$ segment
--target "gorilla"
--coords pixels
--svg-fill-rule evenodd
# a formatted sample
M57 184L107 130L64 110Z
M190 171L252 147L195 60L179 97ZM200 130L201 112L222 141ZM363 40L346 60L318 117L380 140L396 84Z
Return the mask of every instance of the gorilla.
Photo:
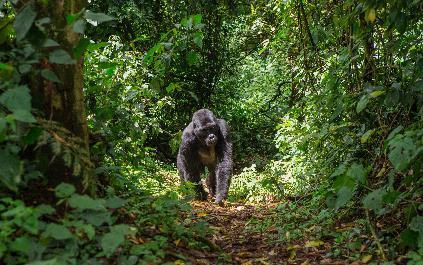
M193 114L192 121L183 131L182 140L177 157L177 165L182 182L189 181L194 183L196 191L197 197L202 200L207 200L207 194L203 188L200 176L207 166L209 174L206 181L207 186L211 196L215 198L215 202L222 206L228 194L228 190L232 173L232 144L229 135L229 128L225 120L221 119L217 119L211 111L207 109L200 109Z

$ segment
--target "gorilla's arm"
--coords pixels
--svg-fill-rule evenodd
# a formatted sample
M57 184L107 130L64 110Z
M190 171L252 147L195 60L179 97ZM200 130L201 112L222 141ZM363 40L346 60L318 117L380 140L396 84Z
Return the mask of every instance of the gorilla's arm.
M222 119L218 119L218 123L222 139L218 143L218 152L216 174L217 185L216 190L216 196L215 203L221 204L224 199L226 199L230 182L230 178L232 174L232 169L233 165L232 160L232 144L231 140L229 136L229 128L226 122Z
M192 122L183 132L182 140L178 154L177 159L177 165L179 170L180 176L182 182L187 181L193 182L195 186L196 191L199 196L199 198L203 200L207 198L207 194L204 190L200 182L201 180L200 176L202 170L202 166L199 161L196 160L197 145L193 131L193 127Z

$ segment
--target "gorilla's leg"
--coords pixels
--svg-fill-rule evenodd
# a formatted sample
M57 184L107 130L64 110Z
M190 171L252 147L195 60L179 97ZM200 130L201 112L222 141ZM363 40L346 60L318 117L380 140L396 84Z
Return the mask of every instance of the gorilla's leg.
M206 180L206 183L211 196L214 197L216 194L216 168L214 167L209 167L209 174Z
M184 177L185 181L189 181L193 183L195 187L195 190L197 198L201 200L207 200L207 196L208 196L207 192L205 191L201 182L201 173L204 169L202 166L198 165L195 167L191 167L193 166L187 167L185 168L185 172Z
M232 165L230 160L228 161L223 160L222 162L217 165L216 178L216 195L215 202L220 205L224 204L223 203L223 200L227 198L230 181L230 179L232 172Z

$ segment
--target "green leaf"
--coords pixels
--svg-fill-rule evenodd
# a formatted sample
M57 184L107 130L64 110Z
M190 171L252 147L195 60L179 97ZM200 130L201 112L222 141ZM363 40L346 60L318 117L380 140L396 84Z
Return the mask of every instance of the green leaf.
M330 177L334 177L344 174L346 170L346 165L344 164L340 164L342 165L339 165L331 175Z
M28 265L65 265L68 263L65 263L59 260L56 259L58 258L54 258L52 259L39 261L35 261L25 264Z
M370 94L370 97L373 98L375 98L386 93L386 91L382 90L374 90L376 91L372 91Z
M65 226L56 224L54 223L50 223L49 225L48 223L45 231L43 234L44 236L53 238L57 240L64 240L68 239L73 238L73 236L71 232Z
M29 88L25 85L21 86L19 86L11 88L5 91L0 97L0 103L2 104L12 112L14 112L18 110L25 110L29 112L31 109L31 99L30 92Z
M383 203L383 197L385 196L386 192L387 191L381 188L382 189L379 189L375 190L368 194L366 196L363 200L363 204L365 208L371 209L375 211L380 211L378 210L382 209Z
M417 232L422 233L423 233L423 216L415 216L410 223L410 229Z
M389 143L390 153L389 151L388 157L391 162L394 166L397 171L403 171L407 169L414 158L418 153L418 149L414 143L412 138L401 135L398 135L392 139Z
M16 16L14 23L14 28L16 33L16 37L18 41L22 40L26 35L31 27L37 15L38 14L34 11L32 3L31 2L25 6Z
M14 252L18 252L26 254L28 257L30 254L32 245L32 241L29 237L23 236L19 237L17 237L10 245L10 249L14 251Z
M418 235L419 234L414 231L411 230L411 229L407 229L402 232L401 233L400 237L402 245L409 246L413 247L417 245Z
M85 16L86 19L96 22L97 24L93 24L96 26L96 25L101 23L109 21L114 20L114 18L103 13L95 13L90 11L86 11Z
M62 49L58 49L53 51L49 54L49 61L53 63L60 64L74 64L77 62L64 50Z
M55 47L60 46L60 44L54 40L52 39L47 39L43 45L43 47Z
M61 83L60 79L59 79L55 73L48 69L44 69L42 70L41 71L41 75L48 80L53 81L51 82Z
M337 197L335 203L335 208L336 210L342 207L352 198L353 194L353 190L350 188L346 186L342 187L341 187L339 191L337 193Z
M194 35L193 40L196 45L200 48L202 48L203 44L203 33L201 32L198 32L194 33Z
M351 189L352 189L356 186L356 182L353 179L346 175L341 175L339 176L338 176L333 185L336 191L338 191L343 187L347 187Z
M105 210L105 208L103 205L103 201L101 200L96 200L86 195L73 194L68 200L69 204L72 208L75 208L81 211L86 210Z
M361 141L362 144L366 143L367 141L370 137L375 131L374 129L370 130L369 130L365 132L362 136L360 141Z
M395 128L395 129L391 131L387 138L388 142L390 140L400 132L404 127L401 125Z
M19 184L21 180L21 176L23 172L23 163L16 154L12 154L8 149L1 148L0 151L0 181L8 188L13 191L17 191L17 184Z
M84 232L86 235L88 239L92 240L94 238L95 234L95 228L90 224L85 224L80 227L80 230L84 231Z
M86 24L85 20L81 19L80 19L76 21L73 25L72 29L75 33L84 34L85 30L85 26Z
M74 194L75 190L75 188L73 185L66 183L60 183L55 189L55 196L59 198L63 198L68 197L73 194Z
M191 65L196 65L199 61L199 57L198 53L191 51L189 53L188 51L187 57L186 57L188 65L193 66Z
M112 224L112 220L110 212L106 211L92 211L88 212L84 212L81 218L85 220L89 223L93 225L98 227L105 223L110 224L108 225Z
M124 224L120 224L112 227L111 228L109 233L105 234L101 240L101 244L103 251L108 257L112 255L119 245L123 243L125 239L125 235L129 234L130 232L129 226Z
M74 46L73 52L76 59L80 59L84 53L87 48L91 45L90 40L86 38L82 38L79 42L77 46L75 48Z
M364 184L366 181L366 171L363 165L357 163L353 163L348 170L346 174L346 175L350 177L356 181L361 184Z
M199 24L200 24L202 19L202 15L201 14L197 14L193 16L193 21L194 25Z
M19 121L24 122L31 123L36 122L36 120L31 113L31 112L24 110L16 110L13 114L14 119Z
M105 206L108 208L113 208L113 209L122 207L127 201L123 199L116 196L114 196L112 197L107 199L105 203Z
M363 95L358 103L357 102L356 112L359 113L366 108L367 105L369 101L369 99L368 95Z
M36 210L39 216L45 215L49 215L55 212L55 209L49 205L45 204L41 204L36 207Z

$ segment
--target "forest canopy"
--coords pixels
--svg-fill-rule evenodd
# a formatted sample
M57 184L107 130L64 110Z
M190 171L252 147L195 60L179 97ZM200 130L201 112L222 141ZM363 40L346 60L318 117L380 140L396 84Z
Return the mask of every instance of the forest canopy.
M303 0L184 0L90 0L0 0L0 264L318 264L423 264L423 0L347 0L343 1ZM181 182L175 163L183 131L191 121L193 113L202 108L210 109L215 116L227 122L233 147L233 171L227 200L218 206L211 200L198 202L194 190L199 183Z

